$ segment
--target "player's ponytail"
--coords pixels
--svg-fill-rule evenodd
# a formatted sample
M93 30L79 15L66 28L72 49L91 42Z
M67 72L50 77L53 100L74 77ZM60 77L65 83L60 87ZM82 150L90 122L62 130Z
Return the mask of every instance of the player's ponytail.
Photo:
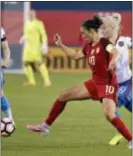
M94 16L92 20L88 20L83 23L82 26L83 27L88 30L92 29L91 28L95 30L97 32L101 25L102 25L102 21L98 16Z
M93 20L95 25L96 25L97 28L101 28L99 27L103 24L101 18L100 20L99 16L95 15L94 17L93 15Z

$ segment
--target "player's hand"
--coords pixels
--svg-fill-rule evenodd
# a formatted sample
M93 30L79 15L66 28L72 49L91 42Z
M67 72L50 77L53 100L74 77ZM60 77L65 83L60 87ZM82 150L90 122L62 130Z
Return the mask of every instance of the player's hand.
M62 43L61 38L59 34L55 34L54 39L54 41L57 46L61 46Z
M23 38L20 38L19 43L19 44L23 44Z
M2 67L7 68L10 62L10 60L4 60L2 63Z
M12 63L14 61L10 60L3 60L2 63L1 67L2 66L4 68L5 68L9 67Z
M113 71L115 71L116 67L116 63L113 61L111 61L109 65L108 70Z
M44 43L41 47L41 51L43 55L47 54L48 52L48 47L47 43Z
M19 41L19 44L23 44L26 40L26 37L24 36L22 36Z

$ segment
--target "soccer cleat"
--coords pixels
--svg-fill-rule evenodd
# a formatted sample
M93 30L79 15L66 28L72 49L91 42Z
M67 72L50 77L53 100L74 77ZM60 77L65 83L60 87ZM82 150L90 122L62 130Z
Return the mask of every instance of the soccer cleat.
M131 149L132 149L133 145L132 141L130 141L128 145L128 148Z
M49 131L48 127L43 124L41 125L27 125L27 129L33 132L37 132L42 134L43 135L48 135Z
M122 138L123 140L123 136L121 134L117 134L114 138L110 140L109 144L112 146L115 146L119 144L121 140Z
M36 84L35 83L25 82L24 81L23 86L35 86Z
M52 85L51 82L47 82L49 83L44 83L44 88L47 88L51 86Z

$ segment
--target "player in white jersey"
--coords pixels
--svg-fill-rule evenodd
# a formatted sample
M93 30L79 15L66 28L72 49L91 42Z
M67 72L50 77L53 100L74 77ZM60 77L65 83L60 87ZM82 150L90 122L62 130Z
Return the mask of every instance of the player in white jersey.
M7 38L6 37L5 32L3 28L1 28L1 46L4 54L3 58L4 57L2 61L2 52L0 55L0 92L1 106L1 110L5 115L7 117L11 119L13 124L15 125L13 118L10 104L7 98L4 94L3 90L4 80L4 68L7 68L10 62L10 50L8 44Z
M115 44L118 51L120 53L118 61L116 63L116 73L119 86L118 95L118 108L122 107L123 105L128 111L132 112L132 74L129 63L129 48L131 48L132 44L131 39L130 37L120 36L119 37L120 32L121 22L121 18L120 14L116 14L111 16L102 17L103 21L103 24L101 28L102 35L107 38L113 43ZM108 143L111 145L117 145L123 137L119 134L118 134ZM117 116L119 116L118 112L116 112ZM129 147L133 146L130 143Z

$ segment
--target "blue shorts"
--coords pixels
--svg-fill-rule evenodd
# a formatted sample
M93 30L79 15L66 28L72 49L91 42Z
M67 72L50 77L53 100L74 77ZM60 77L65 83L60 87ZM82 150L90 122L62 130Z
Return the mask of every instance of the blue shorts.
M122 107L123 106L127 108L131 113L132 111L132 79L129 80L123 83L119 84L118 93L118 105L117 103L118 108Z
M3 69L0 69L0 89L3 89L4 83L4 73Z

